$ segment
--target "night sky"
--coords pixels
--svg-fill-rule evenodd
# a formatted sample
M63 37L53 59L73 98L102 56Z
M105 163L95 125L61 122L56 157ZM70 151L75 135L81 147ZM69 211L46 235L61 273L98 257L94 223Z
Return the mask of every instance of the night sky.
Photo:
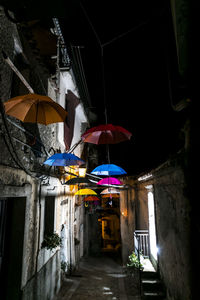
M92 105L91 109L99 117L91 126L105 123L105 105L107 110L108 123L121 126L132 132L132 140L109 146L111 163L119 165L125 169L129 175L133 175L145 172L157 166L179 150L184 144L181 132L184 117L173 110L171 103L179 101L182 93L178 90L179 80L175 42L169 8L166 1L142 1L131 8L132 1L124 1L121 5L108 1L92 1L82 1L82 7L76 7L73 14L61 21L64 31L65 40L75 46L81 46L80 50ZM99 146L102 157L102 163L106 163L106 158L104 152L105 146ZM101 49L103 49L103 62L104 74L102 70ZM170 100L169 77L173 96Z
M70 50L75 49L79 46L87 85L91 101L90 110L98 117L89 125L94 126L105 123L105 108L106 106L108 123L121 126L133 133L130 141L109 146L111 163L119 165L125 169L129 175L136 175L154 168L179 151L184 145L183 127L185 119L184 112L179 113L173 110L173 104L177 103L182 99L184 92L182 88L183 84L178 71L177 55L171 14L168 0L159 0L151 1L147 0L135 1L125 0L121 2L110 0L97 0L93 1L87 0L60 1L56 7L50 5L46 14L42 13L47 7L37 0L40 9L31 10L32 15L40 15L44 18L58 17L66 44ZM106 147L99 147L102 163L106 163L105 151ZM19 16L28 16L21 13L22 7ZM102 72L102 65L105 71ZM26 4L31 5L31 1Z

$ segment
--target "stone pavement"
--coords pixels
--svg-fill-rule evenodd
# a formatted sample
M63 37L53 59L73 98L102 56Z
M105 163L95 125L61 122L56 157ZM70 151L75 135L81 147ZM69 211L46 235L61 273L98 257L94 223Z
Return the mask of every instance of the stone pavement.
M82 259L79 265L79 269L74 273L70 276L67 275L63 280L62 286L58 294L54 300L82 300L91 299L96 300L100 299L113 300L140 300L141 298L139 295L139 282L137 274L132 277L125 272L124 269L116 259L114 259L110 256L100 256L96 257L88 257Z

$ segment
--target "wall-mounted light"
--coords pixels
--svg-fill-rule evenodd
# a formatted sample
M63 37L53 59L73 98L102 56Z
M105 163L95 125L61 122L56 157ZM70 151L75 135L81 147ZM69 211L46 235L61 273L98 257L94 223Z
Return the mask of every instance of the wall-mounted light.
M78 172L79 173L79 177L85 177L86 173L86 169L87 171L86 167L79 167Z
M121 212L121 214L123 217L127 217L128 215L127 210L125 210Z

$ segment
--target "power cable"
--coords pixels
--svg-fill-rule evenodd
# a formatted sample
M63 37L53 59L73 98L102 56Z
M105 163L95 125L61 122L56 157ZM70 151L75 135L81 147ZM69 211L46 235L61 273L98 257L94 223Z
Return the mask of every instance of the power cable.
M83 81L86 94L90 104L91 102L91 101L88 88L87 85L85 74L83 65L81 55L80 48L78 45L77 49L78 55L77 55L79 63L80 68L82 75L82 79Z
M77 81L79 86L79 90L81 98L85 99L86 100L90 103L90 97L88 97L86 85L87 85L84 81L84 77L82 73L83 71L81 70L80 59L78 57L77 50L76 52L76 47L72 46L71 47L71 51L73 60L73 64L72 67L76 74L77 75L76 78Z
M105 74L104 57L104 46L103 46L99 37L88 15L85 9L81 3L80 4L80 5L88 22L91 27L94 34L100 47L101 53L101 61L102 79L103 97L104 105L105 119L105 123L108 124L108 117L106 101L106 97L105 80ZM108 163L110 163L110 157L109 146L107 143L107 155Z
M8 126L6 116L5 118L5 113L3 104L1 98L0 99L0 110L4 126L9 142L9 144L7 141L4 135L3 134L4 141L9 152L13 160L19 168L23 170L24 172L32 177L37 178L37 177L32 174L26 167L24 167L20 160L18 156L15 148L13 144L11 135L10 134ZM13 154L14 152L14 156Z

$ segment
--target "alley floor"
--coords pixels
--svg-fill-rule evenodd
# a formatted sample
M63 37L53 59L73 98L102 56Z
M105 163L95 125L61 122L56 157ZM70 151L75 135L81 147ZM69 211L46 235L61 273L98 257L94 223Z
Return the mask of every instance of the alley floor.
M78 270L70 276L68 275L63 278L62 286L59 292L54 300L67 300L71 299L76 300L84 300L91 299L96 300L100 299L113 300L140 300L141 298L139 295L139 278L137 274L133 276L127 275L127 273L118 260L110 255L104 255L106 256L90 257L84 257L80 262Z

